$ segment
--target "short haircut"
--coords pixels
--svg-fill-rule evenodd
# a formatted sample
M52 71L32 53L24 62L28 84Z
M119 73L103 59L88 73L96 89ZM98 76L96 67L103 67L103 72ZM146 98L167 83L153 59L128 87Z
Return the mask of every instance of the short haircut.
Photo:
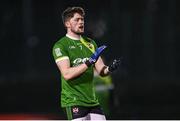
M62 16L62 21L64 25L66 21L73 17L75 13L77 13L84 17L85 15L84 9L81 7L69 7L63 11Z

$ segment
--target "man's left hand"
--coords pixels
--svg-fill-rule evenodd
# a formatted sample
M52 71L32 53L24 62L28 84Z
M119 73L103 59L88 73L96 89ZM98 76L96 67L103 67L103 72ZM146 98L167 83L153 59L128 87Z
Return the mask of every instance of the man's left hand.
M112 63L112 64L109 65L108 69L111 73L112 72L118 68L121 64L121 60L119 59L114 59Z

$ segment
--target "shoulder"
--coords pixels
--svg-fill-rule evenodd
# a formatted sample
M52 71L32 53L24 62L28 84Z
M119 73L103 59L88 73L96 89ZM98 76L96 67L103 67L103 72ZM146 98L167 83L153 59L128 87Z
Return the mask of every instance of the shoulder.
M63 46L61 45L66 45L67 41L67 37L65 36L61 38L54 43L54 47L57 46L61 46L59 45Z
M96 42L91 38L86 36L82 36L83 38L84 39L88 42Z
M55 44L61 44L67 41L67 37L65 36L63 37L58 40L57 40Z
M94 45L95 49L96 48L98 47L95 41L92 39L88 37L84 36L82 36L85 41L86 39L86 43L87 42L90 44Z

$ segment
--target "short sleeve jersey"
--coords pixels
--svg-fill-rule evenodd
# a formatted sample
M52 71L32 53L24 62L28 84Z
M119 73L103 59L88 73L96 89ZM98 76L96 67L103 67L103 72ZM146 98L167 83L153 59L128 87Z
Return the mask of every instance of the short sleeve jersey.
M70 80L65 80L63 76L61 76L61 89L62 87L61 94L61 106L64 107L76 105L85 106L95 106L99 104L99 103L95 94L95 92L93 80L94 75L93 70L93 66L90 66L85 72L79 76ZM60 61L63 59L69 59L71 67L78 66L78 65L83 63L91 56L93 52L90 50L93 46L96 50L97 46L96 43L92 40L86 37L81 37L81 39L83 39L85 43L85 44L79 40L74 40L66 36L65 36L55 43L53 49L53 55L56 62ZM84 46L87 45L89 46Z

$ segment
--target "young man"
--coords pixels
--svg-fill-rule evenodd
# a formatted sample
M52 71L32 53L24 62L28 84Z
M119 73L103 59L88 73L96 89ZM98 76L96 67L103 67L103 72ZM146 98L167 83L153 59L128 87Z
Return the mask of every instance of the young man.
M54 44L53 51L53 55L56 63L61 73L61 82L62 86L61 97L61 105L66 110L67 116L69 120L106 120L103 112L96 97L93 82L93 69L94 67L101 76L107 75L118 67L120 63L120 60L115 60L110 66L106 66L101 59L100 55L106 47L104 45L98 48L96 44L93 40L81 35L84 33L84 19L85 13L82 7L68 7L62 14L62 18L64 25L67 30L67 34Z

